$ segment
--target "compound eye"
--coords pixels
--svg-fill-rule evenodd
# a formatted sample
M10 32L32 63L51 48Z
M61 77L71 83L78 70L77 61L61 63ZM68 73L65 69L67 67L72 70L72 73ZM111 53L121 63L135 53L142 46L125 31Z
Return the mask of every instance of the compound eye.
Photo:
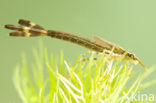
M130 54L129 57L134 58L134 55L132 54Z

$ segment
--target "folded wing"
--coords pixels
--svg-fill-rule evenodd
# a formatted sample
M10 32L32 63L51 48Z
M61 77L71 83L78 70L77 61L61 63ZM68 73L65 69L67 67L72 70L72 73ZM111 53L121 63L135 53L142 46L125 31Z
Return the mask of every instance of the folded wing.
M114 48L113 52L116 53L121 54L125 53L125 50L118 46L103 39L97 36L94 36L94 39L97 44L109 49L110 50L112 50Z

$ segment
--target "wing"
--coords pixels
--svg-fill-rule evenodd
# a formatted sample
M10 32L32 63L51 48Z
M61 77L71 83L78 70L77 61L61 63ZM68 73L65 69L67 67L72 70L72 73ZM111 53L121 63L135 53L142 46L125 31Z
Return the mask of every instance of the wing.
M97 44L107 48L110 50L112 50L114 47L114 52L119 54L123 54L125 52L123 48L122 50L122 48L118 46L103 39L97 36L94 36L94 39Z
M115 45L97 36L94 36L94 39L97 44L102 46L105 47L109 48L111 50L114 46L115 48Z

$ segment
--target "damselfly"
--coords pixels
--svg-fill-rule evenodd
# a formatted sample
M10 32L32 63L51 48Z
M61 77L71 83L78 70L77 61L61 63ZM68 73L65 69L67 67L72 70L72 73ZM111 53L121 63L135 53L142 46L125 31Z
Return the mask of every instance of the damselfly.
M94 41L74 34L68 33L63 32L54 30L47 30L42 27L41 26L31 22L27 20L20 19L18 22L20 24L19 26L13 25L5 25L5 28L13 30L15 30L18 32L12 32L11 31L10 36L42 36L50 36L50 37L59 39L71 42L82 46L92 50L98 52L102 53L104 50L108 52L105 53L110 53L111 50L114 50L112 51L114 55L118 55L115 57L119 57L126 53L123 60L131 61L135 62L135 64L139 63L145 68L147 67L133 54L128 52L119 46L118 46L103 39L97 36L94 36Z

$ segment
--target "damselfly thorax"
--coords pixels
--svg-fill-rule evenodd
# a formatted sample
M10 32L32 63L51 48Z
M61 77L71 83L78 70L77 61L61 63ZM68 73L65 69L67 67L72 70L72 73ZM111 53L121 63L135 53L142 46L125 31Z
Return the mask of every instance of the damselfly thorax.
M20 19L18 22L20 24L19 26L13 25L5 25L5 28L13 30L16 30L16 32L12 32L11 31L10 36L21 36L25 37L26 36L30 37L39 36L50 36L50 37L59 39L71 42L82 46L94 51L101 53L103 53L103 51L107 51L104 53L108 53L108 54L112 51L113 56L111 57L115 57L112 59L116 59L118 58L124 54L125 54L123 60L128 61L133 61L135 64L140 63L145 69L145 65L133 54L126 51L122 48L121 47L111 43L97 36L94 36L94 40L90 40L86 38L73 34L59 31L53 30L47 30L42 27L41 26L31 22L27 20Z

